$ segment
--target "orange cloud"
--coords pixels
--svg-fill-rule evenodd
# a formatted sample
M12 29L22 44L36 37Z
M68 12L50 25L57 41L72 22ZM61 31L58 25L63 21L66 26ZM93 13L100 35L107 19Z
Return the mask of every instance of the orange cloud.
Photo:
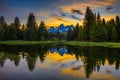
M64 24L65 26L70 25L76 25L76 23L80 23L78 24L82 25L82 21L79 21L71 19L63 18L63 19L67 21L67 22L60 20L59 20L55 18L50 18L52 19L46 20L46 24L47 28L50 28L52 26L57 27L61 24Z
M106 0L102 1L98 0L88 0L88 3L91 3L96 5L105 6L110 6L114 3L118 1L116 0Z

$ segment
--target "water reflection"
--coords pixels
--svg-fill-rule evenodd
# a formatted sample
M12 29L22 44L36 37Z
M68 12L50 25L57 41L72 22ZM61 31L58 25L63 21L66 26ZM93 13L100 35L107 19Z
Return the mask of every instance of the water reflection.
M25 61L28 67L29 71L31 71L32 72L36 67L38 59L40 60L41 64L43 64L44 66L42 67L46 68L44 67L46 66L51 69L50 66L54 68L54 69L58 67L53 67L57 65L58 65L60 70L62 74L70 74L70 72L72 76L75 70L76 71L74 75L78 76L77 72L78 73L82 76L82 75L86 75L87 79L88 77L89 79L93 72L100 72L100 68L105 65L110 66L115 66L113 67L117 70L119 70L120 64L120 49L114 49L102 47L89 47L65 46L58 46L42 45L38 45L20 46L7 46L3 45L5 46L0 46L0 66L3 67L7 59L8 60L15 63L13 64L17 67L19 67L21 65L19 64L21 59L25 59ZM112 72L108 69L106 69L106 71L108 74ZM48 60L45 62L43 61ZM39 65L41 66L43 65ZM77 60L74 60L75 59ZM51 61L52 60L54 61ZM79 72L80 71L82 72Z
M85 69L87 79L88 78L89 78L93 71L98 71L99 73L100 67L102 64L104 67L106 59L108 61L108 65L114 65L116 70L118 70L120 65L120 49L114 49L102 47L79 47L81 48L77 47L68 47L68 50L71 50L68 52L72 52L72 50L75 54L77 60L79 60L79 58L83 61Z

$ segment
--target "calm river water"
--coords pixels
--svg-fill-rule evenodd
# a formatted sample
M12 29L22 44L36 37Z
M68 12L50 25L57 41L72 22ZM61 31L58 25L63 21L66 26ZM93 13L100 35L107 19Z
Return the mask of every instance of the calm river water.
M1 45L0 48L0 80L120 80L120 49L115 49L117 48L111 49L113 48L97 47L79 47L75 46L55 45L37 45L17 46L9 46Z

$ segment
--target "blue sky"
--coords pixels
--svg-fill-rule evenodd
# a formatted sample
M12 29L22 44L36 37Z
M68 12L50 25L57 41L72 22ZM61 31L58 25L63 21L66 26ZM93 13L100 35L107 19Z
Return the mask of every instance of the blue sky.
M106 20L115 17L116 15L120 15L120 1L118 0L0 0L0 16L4 16L7 22L9 23L13 22L15 17L18 16L20 19L21 23L25 23L24 24L27 22L27 18L30 12L33 12L35 14L37 22L39 23L42 20L44 20L47 25L50 26L56 26L62 23L66 25L73 24L73 25L77 23L78 21L81 25L84 17L85 10L87 6L91 7L92 9L95 13L100 12L100 13Z

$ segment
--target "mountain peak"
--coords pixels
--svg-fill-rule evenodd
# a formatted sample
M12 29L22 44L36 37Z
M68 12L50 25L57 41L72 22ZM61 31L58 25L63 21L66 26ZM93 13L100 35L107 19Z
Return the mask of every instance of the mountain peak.
M56 33L58 32L63 33L68 31L68 29L69 29L73 30L74 26L72 25L68 26L64 26L64 24L60 24L57 28L51 27L49 28L49 32Z

